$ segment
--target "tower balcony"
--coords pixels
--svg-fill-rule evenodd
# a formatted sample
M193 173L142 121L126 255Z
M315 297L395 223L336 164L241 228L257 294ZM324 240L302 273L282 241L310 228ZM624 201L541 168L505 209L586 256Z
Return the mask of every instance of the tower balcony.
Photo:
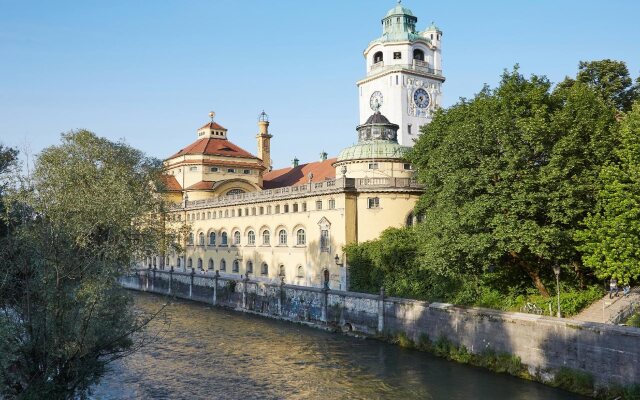
M442 76L442 71L439 69L435 69L427 62L416 59L412 59L410 64L396 63L385 65L384 61L380 61L376 63L372 64L367 74L368 77L384 72L392 71L409 70L438 76Z

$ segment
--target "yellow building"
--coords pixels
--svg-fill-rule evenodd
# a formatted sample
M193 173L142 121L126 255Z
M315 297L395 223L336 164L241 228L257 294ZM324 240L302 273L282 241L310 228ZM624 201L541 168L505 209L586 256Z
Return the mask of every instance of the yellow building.
M399 227L412 221L412 210L421 190L413 179L413 171L403 158L409 148L397 143L398 125L391 123L377 110L365 123L357 127L358 143L341 151L337 158L327 159L326 155L319 161L299 165L296 159L291 167L270 171L270 137L268 116L262 112L258 122L258 156L253 155L232 143L225 128L213 121L198 129L196 141L165 160L167 198L174 203L168 215L168 224L177 231L185 232L182 242L184 250L147 260L148 265L207 273L218 271L220 275L275 282L283 280L289 284L320 287L326 284L332 289L346 289L348 277L343 248L346 244L374 239L385 229L392 226Z

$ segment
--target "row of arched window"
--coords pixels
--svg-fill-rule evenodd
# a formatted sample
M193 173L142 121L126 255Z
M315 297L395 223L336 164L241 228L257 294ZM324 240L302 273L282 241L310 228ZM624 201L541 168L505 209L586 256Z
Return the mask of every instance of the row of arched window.
M229 243L229 238L227 232L221 232L219 236L214 230L207 235L203 232L199 232L196 243L194 233L190 233L187 239L187 245L212 246L240 246L242 240L240 231L235 231L232 236L231 243ZM304 228L300 228L295 231L294 242L296 246L306 246L306 232ZM283 246L289 245L288 233L286 229L281 229L277 231L277 246ZM263 229L260 234L261 245L266 246L271 245L271 232L267 229ZM246 235L246 246L256 246L256 232L253 230L249 230Z
M424 51L420 49L414 49L413 52L413 59L420 61L425 61L425 58ZM379 51L373 54L373 64L384 61L384 56L382 51ZM395 53L394 54L394 59L400 59L403 57L397 52Z
M203 259L199 257L196 261L197 264L194 266L192 258L187 258L186 268L196 268L202 271L204 270ZM233 260L231 267L231 273L240 273L240 260ZM249 275L254 273L254 265L253 261L247 261L245 267L246 267L244 273ZM264 261L260 266L260 274L266 277L269 273L269 265ZM227 272L227 263L224 258L219 261L218 269L223 272ZM302 265L297 266L297 271L296 278L304 278L304 269ZM278 277L285 277L286 270L284 265L282 263L278 268ZM207 264L207 271L214 271L215 269L214 259L210 258ZM178 268L180 266L180 259L178 256L177 261Z

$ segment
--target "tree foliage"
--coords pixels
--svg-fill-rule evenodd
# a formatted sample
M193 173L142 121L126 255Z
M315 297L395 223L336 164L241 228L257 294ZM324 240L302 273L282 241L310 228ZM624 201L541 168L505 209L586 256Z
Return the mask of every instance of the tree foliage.
M598 202L594 211L584 221L585 229L575 233L581 244L579 248L583 253L584 264L593 269L599 278L606 279L613 277L625 284L640 277L640 102L636 102L629 113L623 119L620 132L621 144L617 152L620 161L609 163L602 168L600 175L602 187L598 195Z
M600 94L601 97L618 110L623 111L627 111L631 109L632 103L640 98L640 77L637 77L635 85L631 76L625 63L620 61L606 59L594 61L581 61L579 64L579 69L575 80L568 78L560 85L570 85L576 81L586 84Z
M0 255L2 275L0 296L0 397L42 398L46 397L69 398L82 397L104 372L108 363L136 348L144 338L131 336L143 328L150 316L134 314L131 307L131 297L117 284L117 278L127 271L133 260L148 251L160 252L165 241L161 215L162 201L150 190L158 177L159 163L123 143L114 143L86 131L77 131L62 135L62 144L45 149L36 160L34 173L21 187L4 197L8 232L0 241Z
M441 113L425 129L410 155L411 162L416 166L418 179L427 187L417 206L417 212L425 214L425 221L419 228L425 249L422 262L443 273L456 274L471 272L477 274L490 268L503 268L525 272L543 296L548 294L542 277L550 272L556 263L570 267L579 260L573 241L573 233L589 210L593 209L599 169L611 157L616 141L614 133L616 124L614 111L589 87L580 83L551 92L548 79L534 75L529 80L516 71L504 72L499 86L493 90L486 88L471 101L464 101Z

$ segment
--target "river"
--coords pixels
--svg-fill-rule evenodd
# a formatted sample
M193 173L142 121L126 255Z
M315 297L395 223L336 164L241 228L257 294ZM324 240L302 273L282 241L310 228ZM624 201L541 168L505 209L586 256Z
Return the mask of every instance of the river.
M188 301L175 300L165 310L169 325L154 322L152 329L164 327L160 338L136 353L113 364L110 371L91 396L95 399L384 399L497 399L531 400L584 399L579 396L513 377L447 361L421 352L404 349L374 340L366 340L330 333L300 325L235 312ZM135 293L135 305L140 310L150 312L166 302L167 298L151 294Z

